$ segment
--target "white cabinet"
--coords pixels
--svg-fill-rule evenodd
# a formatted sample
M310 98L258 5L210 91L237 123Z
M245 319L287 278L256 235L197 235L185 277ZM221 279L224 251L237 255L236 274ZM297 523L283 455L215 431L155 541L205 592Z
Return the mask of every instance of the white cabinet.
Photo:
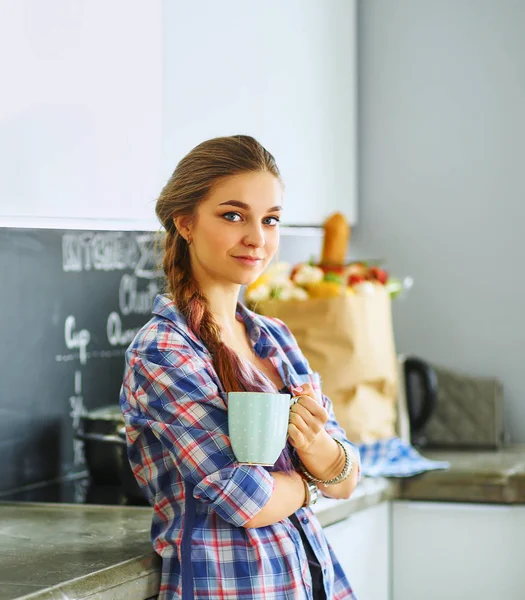
M0 53L5 59L2 64L2 88L7 92L0 95L0 162L2 169L0 180L0 226L22 226L75 227L84 220L155 221L152 202L161 187L162 119L162 0L137 1L115 0L108 2L70 2L66 0L29 0L22 2L0 2Z
M345 520L325 528L325 532L329 542L334 550L354 590L358 600L388 600L390 587L390 502L385 502L357 513ZM422 595L418 600L424 600Z
M316 0L267 0L262 3L241 1L193 0L187 3L170 0L91 2L73 3L66 0L31 1L0 3L0 51L9 57L1 79L9 94L0 95L0 159L4 175L0 182L0 226L83 227L102 227L101 220L121 228L158 229L153 202L178 161L196 144L213 136L246 133L256 137L275 155L286 186L283 224L320 225L329 214L339 209L351 223L356 223L356 0L339 0L327 3Z
M503 600L523 600L525 596L525 506L482 505L453 503L407 502L393 502L393 600Z
M172 172L177 162L195 145L211 137L243 133L257 137L275 156L286 185L283 224L320 225L329 214L337 210L343 212L351 223L356 221L356 0L324 2L317 0L268 0L261 2L202 0L179 2L165 0L163 23L163 74L164 80L163 167L166 177Z

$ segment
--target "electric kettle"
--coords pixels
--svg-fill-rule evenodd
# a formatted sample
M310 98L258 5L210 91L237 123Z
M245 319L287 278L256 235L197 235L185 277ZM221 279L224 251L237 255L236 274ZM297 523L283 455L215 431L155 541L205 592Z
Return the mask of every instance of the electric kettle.
M398 404L398 429L400 437L406 441L410 441L412 445L420 447L425 445L425 427L436 410L438 394L438 380L437 375L432 366L420 358L413 356L401 355L398 357L399 363L400 397Z

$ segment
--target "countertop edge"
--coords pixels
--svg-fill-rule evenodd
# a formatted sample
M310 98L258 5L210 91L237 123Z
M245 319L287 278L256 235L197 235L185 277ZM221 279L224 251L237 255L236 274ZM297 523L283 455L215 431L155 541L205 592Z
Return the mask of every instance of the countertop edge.
M117 591L122 598L138 597L145 598L157 595L160 582L160 558L153 552L145 554L88 574L24 596L20 596L15 600L68 600L72 598L76 600L95 600L114 599Z
M382 478L365 479L361 481L358 487L350 498L346 500L335 500L326 498L322 498L319 502L313 509L319 521L323 527L328 527L341 521L357 513L377 505L383 502L391 500L399 496L399 486L397 481L393 481Z

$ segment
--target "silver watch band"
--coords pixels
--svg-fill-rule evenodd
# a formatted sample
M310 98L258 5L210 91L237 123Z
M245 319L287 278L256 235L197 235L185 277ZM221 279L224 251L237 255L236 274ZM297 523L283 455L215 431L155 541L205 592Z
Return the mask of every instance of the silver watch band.
M305 508L314 505L317 501L319 497L319 490L318 486L314 483L307 480L308 479L303 479L304 485L305 485L306 497L305 502L302 507Z

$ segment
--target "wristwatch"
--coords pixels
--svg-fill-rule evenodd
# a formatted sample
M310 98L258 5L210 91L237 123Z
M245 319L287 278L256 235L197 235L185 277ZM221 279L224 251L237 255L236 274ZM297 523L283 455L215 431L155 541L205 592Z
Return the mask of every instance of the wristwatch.
M303 478L303 482L305 486L305 490L306 494L305 503L303 504L303 508L309 507L314 505L317 501L319 497L319 490L317 484L309 481Z

